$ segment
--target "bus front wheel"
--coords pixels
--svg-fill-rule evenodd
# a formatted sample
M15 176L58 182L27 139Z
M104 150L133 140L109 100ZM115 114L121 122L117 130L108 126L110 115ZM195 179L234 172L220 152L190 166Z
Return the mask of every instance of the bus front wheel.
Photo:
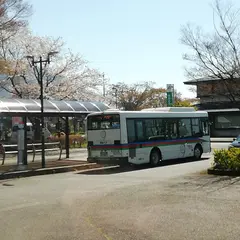
M150 156L150 164L153 168L154 167L158 166L161 160L161 154L160 150L155 148L155 149L152 150Z

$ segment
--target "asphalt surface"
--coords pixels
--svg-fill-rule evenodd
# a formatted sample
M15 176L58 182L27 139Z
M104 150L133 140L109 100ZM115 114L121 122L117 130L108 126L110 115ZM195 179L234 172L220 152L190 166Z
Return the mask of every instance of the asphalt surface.
M72 240L76 239L81 240L129 240L133 239L140 240L165 240L202 239L206 240L223 239L238 240L240 235L239 221L240 217L239 205L240 201L240 178L217 177L208 175L204 172L210 165L210 154L204 156L204 160L195 162L185 162L178 164L171 162L157 168L120 168L82 173L78 172L27 178L1 182L0 189L0 226L1 240L53 240Z
M229 142L230 143L222 142L223 143L219 142L215 142L211 144L212 149L221 149L222 148L227 149L229 144L231 143Z

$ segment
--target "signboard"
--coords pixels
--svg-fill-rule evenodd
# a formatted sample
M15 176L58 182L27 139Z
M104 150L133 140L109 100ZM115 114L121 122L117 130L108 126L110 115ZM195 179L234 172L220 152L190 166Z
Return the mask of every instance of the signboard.
M174 92L174 84L167 84L167 88L166 86L167 89L167 92Z
M174 84L167 84L167 105L168 107L173 106L174 102Z
M23 118L21 117L12 117L12 125L14 125L25 124L23 122Z
M167 106L169 107L173 105L173 93L171 92L167 92Z

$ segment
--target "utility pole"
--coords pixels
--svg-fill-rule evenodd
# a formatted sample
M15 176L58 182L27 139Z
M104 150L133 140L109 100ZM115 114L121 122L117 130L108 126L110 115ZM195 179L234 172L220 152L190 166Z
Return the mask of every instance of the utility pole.
M44 110L44 104L43 85L43 63L45 63L45 67L48 64L50 64L50 56L57 54L57 52L49 52L47 56L47 59L45 60L42 59L42 56L40 56L39 61L34 61L34 56L27 56L27 58L31 67L34 67L38 74L38 81L40 85L40 92L41 110L41 115L40 113L41 119L41 145L42 163L42 168L45 168L45 135ZM36 66L39 62L39 72Z

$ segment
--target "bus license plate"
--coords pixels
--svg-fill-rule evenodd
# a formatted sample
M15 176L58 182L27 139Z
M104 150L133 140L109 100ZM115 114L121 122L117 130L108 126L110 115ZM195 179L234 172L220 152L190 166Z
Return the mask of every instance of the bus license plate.
M108 156L108 152L106 151L101 151L100 154L100 156L104 157Z

